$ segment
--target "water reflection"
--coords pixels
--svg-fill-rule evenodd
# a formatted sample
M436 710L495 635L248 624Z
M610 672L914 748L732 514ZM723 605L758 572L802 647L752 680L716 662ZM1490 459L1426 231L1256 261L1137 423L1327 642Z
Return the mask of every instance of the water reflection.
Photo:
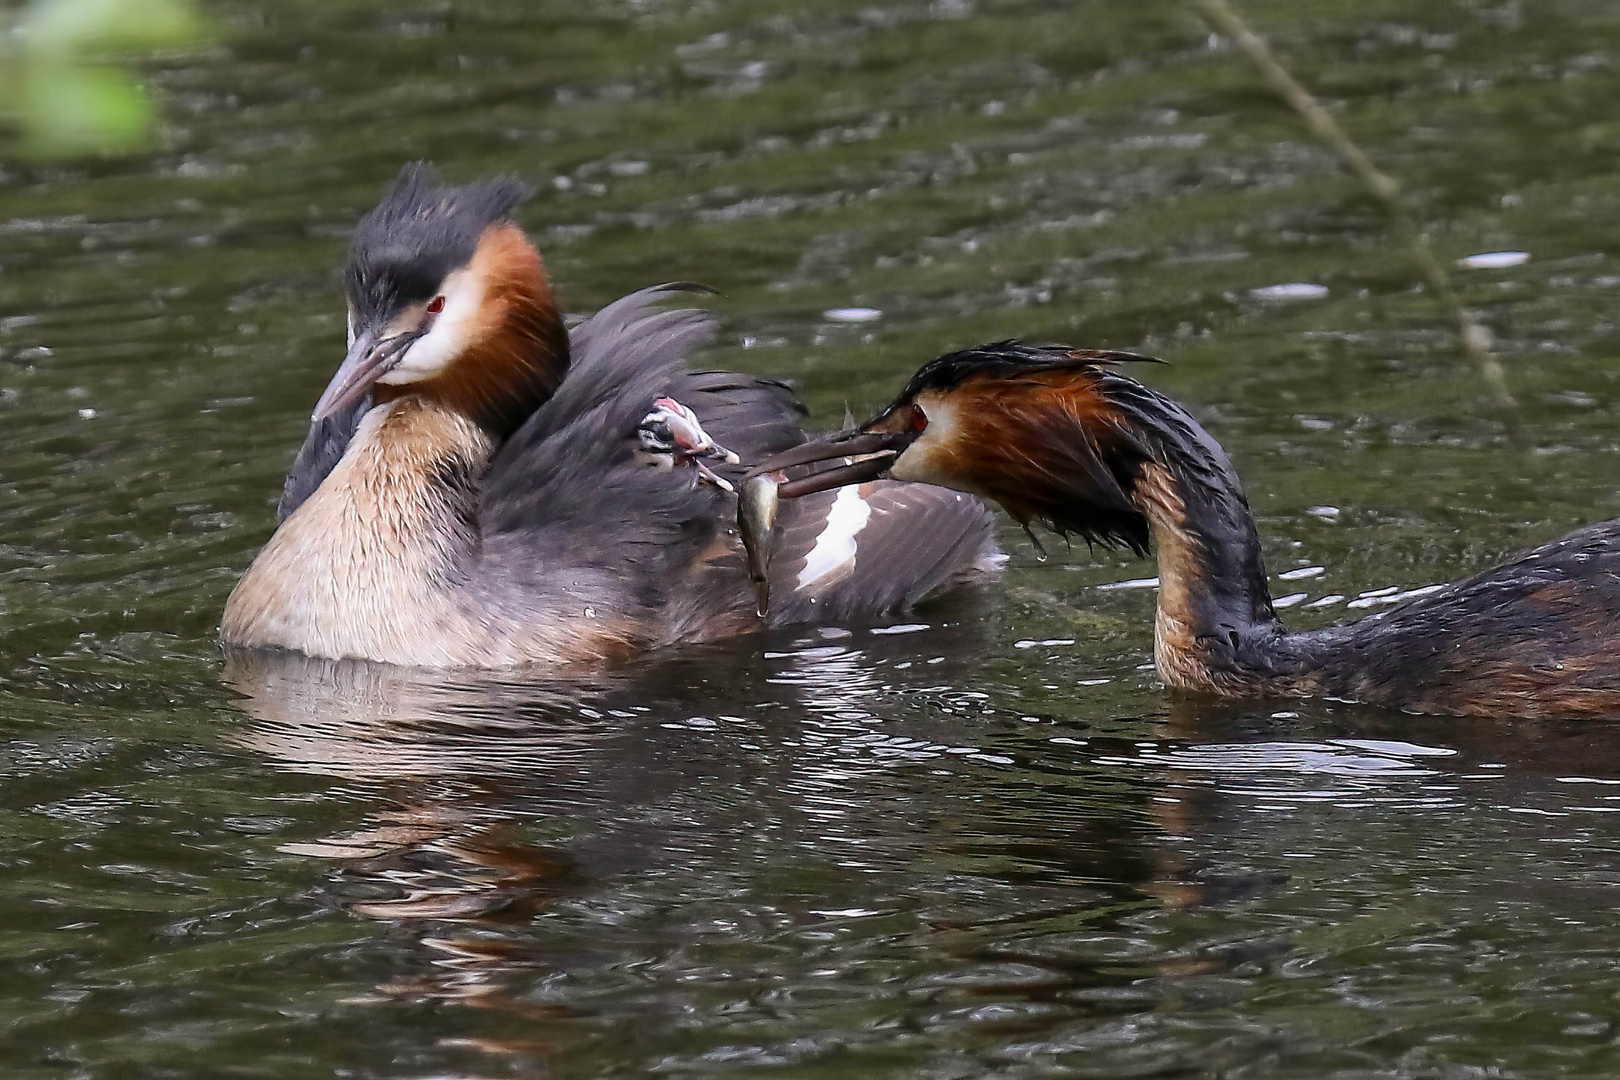
M1215 974L1288 948L1272 938L1188 956L1161 956L1132 925L1150 913L1253 900L1286 880L1275 872L1231 872L1161 840L1167 835L1231 842L1198 791L1182 797L1183 777L1236 748L1050 735L1068 725L1003 717L972 660L983 644L975 622L897 635L822 631L754 652L743 647L700 666L667 659L567 683L460 677L267 653L231 656L226 676L253 720L240 741L285 769L329 776L364 799L361 825L282 845L286 854L329 862L337 898L352 915L385 922L409 934L418 952L356 1003L443 1001L553 1025L565 1044L601 1010L690 1008L683 981L711 981L723 970L779 987L786 1000L827 992L882 1011L924 1003L928 1025L1013 1035L1100 1012L1129 1014L1157 995L1130 990L1145 980ZM909 967L908 956L932 959L888 990L858 974L872 965ZM479 1037L478 1049L521 1059L533 1042ZM639 987L609 973L652 964L662 975ZM691 675L730 668L736 676L719 688ZM577 986L537 1007L537 986Z
M555 981L591 983L621 964L668 966L664 977L630 995L640 1006L667 1012L687 996L676 984L722 966L765 964L755 978L793 988L828 962L848 974L895 948L944 955L950 976L925 976L911 992L947 1000L1039 998L1159 972L1155 960L1134 966L1129 975L1022 952L1012 941L1057 925L1103 924L1153 904L1164 870L1143 845L1142 800L1109 798L1064 807L1062 790L1024 791L988 693L969 689L983 637L973 623L901 634L823 632L706 660L662 660L569 683L457 677L268 653L231 656L226 675L253 721L240 740L284 769L327 775L363 796L368 809L360 826L282 845L287 854L330 862L334 888L348 912L408 931L420 952L363 1000L443 1000L535 1019L533 988ZM693 672L730 669L735 677L719 688ZM557 1021L571 1010L547 1005L543 1015Z
M832 630L740 643L564 682L436 674L267 653L231 656L226 675L252 719L240 741L284 770L327 777L362 808L362 821L283 843L283 853L330 866L326 888L349 915L385 924L412 944L352 1006L399 1008L435 1003L473 1009L440 1049L489 1057L525 1076L584 1050L611 1029L632 1041L631 1057L701 1074L727 1063L810 1061L838 1046L888 1046L895 1022L944 1038L1004 1044L1033 1040L1055 1060L1105 1044L1187 994L1222 997L1257 974L1296 964L1333 966L1346 948L1309 917L1287 930L1258 910L1293 906L1327 879L1376 881L1361 844L1411 845L1407 868L1443 857L1435 839L1469 821L1494 843L1525 844L1518 820L1620 801L1604 783L1620 759L1580 726L1463 723L1354 709L1283 711L1166 699L1163 715L1089 723L1032 715L983 665L984 619L936 619L889 634ZM1194 925L1216 912L1225 931L1182 939L1171 919ZM662 1019L626 1037L628 1016Z
M582 753L626 717L577 707L625 676L608 670L591 670L568 682L514 682L497 675L446 673L356 661L339 661L285 652L233 651L226 660L223 679L245 698L244 706L257 723L239 737L243 744L271 756L284 768L342 777L367 779L522 774Z

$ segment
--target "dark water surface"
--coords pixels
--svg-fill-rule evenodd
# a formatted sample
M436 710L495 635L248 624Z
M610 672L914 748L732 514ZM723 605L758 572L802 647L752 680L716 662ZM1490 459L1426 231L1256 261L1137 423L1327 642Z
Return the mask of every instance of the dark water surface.
M1494 405L1372 207L1234 55L1177 3L1027 1L262 3L215 3L216 47L149 68L168 125L150 158L67 167L6 165L0 185L0 1054L4 1076L711 1077L1609 1077L1620 1072L1620 728L1426 719L1317 703L1226 708L1170 698L1149 671L1152 589L1103 587L1152 575L1152 564L1080 551L1042 563L1013 528L1004 583L916 614L913 626L743 639L568 683L480 680L281 660L225 664L213 636L224 595L271 528L273 496L344 336L335 273L349 226L406 158L435 158L453 179L513 170L539 189L524 213L574 311L655 281L696 278L722 290L723 343L707 361L797 380L823 426L880 403L916 364L942 350L1008 335L1153 350L1175 362L1144 377L1187 402L1230 449L1262 522L1276 587L1300 626L1365 613L1385 591L1452 579L1582 523L1620 514L1620 4L1252 0L1245 9L1381 165L1402 179L1442 261L1504 249L1530 253L1516 268L1457 270L1459 289L1495 331L1517 409ZM1327 287L1319 299L1268 300L1253 290L1294 282ZM858 306L882 316L853 324L823 314Z

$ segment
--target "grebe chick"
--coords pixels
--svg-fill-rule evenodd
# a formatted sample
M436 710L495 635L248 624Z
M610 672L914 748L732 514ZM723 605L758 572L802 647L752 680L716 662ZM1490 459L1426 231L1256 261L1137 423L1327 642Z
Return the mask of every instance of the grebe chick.
M702 311L661 309L660 302L690 286L661 286L624 297L567 331L557 312L539 254L508 214L524 192L514 181L439 188L425 166L408 166L381 204L360 220L346 266L349 351L316 405L308 437L286 480L277 528L228 598L221 628L225 644L437 668L558 664L623 658L645 648L745 632L761 626L735 526L735 496L723 489L743 473L733 454L752 460L802 443L801 407L786 386L742 374L687 371L684 356L713 337L713 317ZM784 601L768 623L877 619L998 564L989 511L976 501L927 487L886 482L780 515L772 592Z
M896 400L865 426L784 452L754 470L782 480L783 499L883 477L932 483L993 499L1021 523L1041 522L1058 532L1146 554L1150 539L1158 554L1159 582L1154 654L1159 677L1170 687L1231 697L1276 695L1352 701L1423 713L1544 717L1620 715L1620 519L1589 526L1476 576L1346 625L1305 632L1287 632L1274 610L1254 520L1237 477L1220 445L1178 404L1114 369L1117 364L1146 358L1120 353L1026 346L1007 340L942 357L922 367Z

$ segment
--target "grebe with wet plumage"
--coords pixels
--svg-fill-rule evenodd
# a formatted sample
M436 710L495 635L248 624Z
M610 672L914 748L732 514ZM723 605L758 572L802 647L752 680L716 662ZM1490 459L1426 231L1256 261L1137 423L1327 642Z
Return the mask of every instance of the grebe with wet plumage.
M1147 554L1151 542L1160 565L1154 653L1160 679L1173 688L1232 697L1271 695L1336 699L1446 715L1620 716L1620 519L1590 525L1471 578L1351 623L1308 632L1289 632L1275 613L1253 517L1236 474L1222 449L1180 405L1117 370L1120 364L1149 359L1119 352L1032 347L1008 340L940 357L922 368L895 401L864 427L789 449L758 466L753 483L779 481L784 500L884 478L935 484L997 501L1018 521Z

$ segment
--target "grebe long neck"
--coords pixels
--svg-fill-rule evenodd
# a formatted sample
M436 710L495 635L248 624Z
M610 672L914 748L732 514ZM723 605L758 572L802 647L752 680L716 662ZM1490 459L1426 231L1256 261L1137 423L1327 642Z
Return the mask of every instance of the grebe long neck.
M1157 553L1160 585L1155 627L1155 663L1161 677L1170 686L1221 691L1274 676L1283 660L1278 649L1283 632L1272 604L1255 521L1236 475L1222 448L1183 409L1150 390L1140 403L1153 408L1132 410L1153 426L1139 433L1154 455L1140 464L1130 499L1146 518Z

